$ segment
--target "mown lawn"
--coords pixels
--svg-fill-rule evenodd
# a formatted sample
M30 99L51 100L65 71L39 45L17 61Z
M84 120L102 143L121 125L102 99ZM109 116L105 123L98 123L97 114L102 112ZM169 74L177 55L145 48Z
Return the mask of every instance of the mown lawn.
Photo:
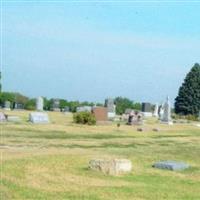
M21 116L23 120L19 123L10 123L0 124L1 128L1 140L0 144L1 158L1 178L0 195L2 200L13 199L50 199L54 200L65 199L108 200L115 199L119 200L138 199L146 199L159 200L164 199L177 200L200 199L200 128L196 127L192 124L176 124L172 126L161 125L152 120L146 122L144 126L145 132L137 132L137 127L131 127L123 124L119 129L115 124L101 126L85 126L73 124L71 115L50 112L51 124L47 125L34 125L27 122L28 112L16 112L12 111L7 113L9 114ZM95 158L126 158L131 160L133 165L133 169L131 173L126 175L116 177L103 175L104 174L88 170L88 164L89 160ZM172 160L183 161L191 165L190 169L178 172L162 170L152 168L152 164L160 160ZM159 128L160 132L153 132L151 128Z

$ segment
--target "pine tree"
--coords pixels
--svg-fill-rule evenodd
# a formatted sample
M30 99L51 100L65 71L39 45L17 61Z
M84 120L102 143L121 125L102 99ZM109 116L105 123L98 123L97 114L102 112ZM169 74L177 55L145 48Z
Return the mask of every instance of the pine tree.
M197 62L192 68L190 72L187 75L181 87L180 87L178 95L175 100L175 112L178 114L188 115L189 114L196 115L199 113L200 109L200 66Z
M2 90L1 77L1 71L0 73L0 94Z

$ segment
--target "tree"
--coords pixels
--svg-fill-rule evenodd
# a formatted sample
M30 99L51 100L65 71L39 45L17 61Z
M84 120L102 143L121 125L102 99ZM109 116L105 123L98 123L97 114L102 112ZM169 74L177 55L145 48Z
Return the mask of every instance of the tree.
M26 103L24 108L28 110L35 110L36 108L36 99L29 99Z
M1 92L0 95L0 104L3 105L5 101L10 101L12 105L13 101L14 103L15 98L15 94L11 92Z
M123 97L116 97L114 101L116 106L116 113L119 114L123 114L127 108L138 110L141 110L141 104L139 103L135 103L131 100L127 98Z
M187 75L182 85L179 89L178 95L175 100L175 112L178 114L186 115L193 114L191 115L196 115L199 113L200 109L200 66L197 62L192 68L190 72Z
M71 112L76 112L76 109L79 105L80 107L80 105L79 101L70 101L69 104L69 108Z
M2 88L1 77L1 71L0 73L0 94L2 92Z
M14 101L17 103L23 104L23 105L27 103L29 99L29 98L19 93L13 93L15 97Z
M62 99L60 99L60 109L62 109L69 105L67 101L68 100Z

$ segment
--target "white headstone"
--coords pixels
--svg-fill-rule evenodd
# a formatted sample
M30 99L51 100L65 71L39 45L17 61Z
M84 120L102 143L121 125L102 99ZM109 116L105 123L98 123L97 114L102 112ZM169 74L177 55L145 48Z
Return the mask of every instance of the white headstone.
M91 106L81 106L76 108L76 112L91 112L92 108Z
M11 108L11 104L10 101L5 101L4 104L4 110L9 110L7 111L11 110L10 106Z
M159 106L159 114L158 112L159 116L160 121L163 117L164 111L164 104L161 104L160 108Z
M173 123L171 119L171 107L169 99L169 97L167 97L166 101L163 107L163 114L161 120L162 123L165 123L171 125L169 124L173 124Z
M38 124L42 124L49 123L49 118L47 113L39 112L33 112L29 114L29 120L30 122Z
M43 104L43 98L42 97L38 97L36 101L36 110L39 111L43 111L43 106L44 102Z
M153 116L156 117L158 117L158 107L159 109L158 104L156 104L154 110Z
M114 119L116 115L116 106L114 102L114 99L110 98L109 98L105 100L105 107L106 107L108 112L107 113L108 118L110 119Z
M0 112L0 122L2 122L6 121L6 117L4 113Z

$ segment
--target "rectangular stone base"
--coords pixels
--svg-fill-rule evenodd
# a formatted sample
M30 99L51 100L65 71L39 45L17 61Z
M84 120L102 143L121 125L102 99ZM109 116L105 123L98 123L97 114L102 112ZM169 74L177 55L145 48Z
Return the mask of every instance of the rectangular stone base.
M168 122L160 121L161 124L172 125L173 125L173 122L171 121Z

